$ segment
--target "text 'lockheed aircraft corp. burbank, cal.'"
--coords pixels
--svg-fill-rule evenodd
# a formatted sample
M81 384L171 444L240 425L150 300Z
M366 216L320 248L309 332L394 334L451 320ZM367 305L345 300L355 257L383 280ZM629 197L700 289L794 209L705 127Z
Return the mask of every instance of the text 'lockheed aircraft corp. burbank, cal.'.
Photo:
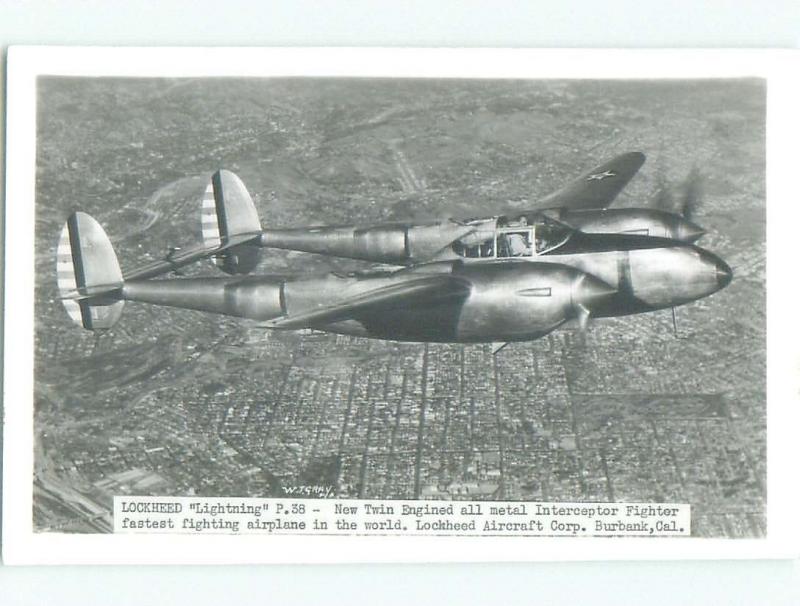
M611 317L671 308L705 297L727 286L732 272L723 260L693 243L705 232L683 215L647 208L608 209L610 204L643 164L644 154L627 152L541 199L531 211L477 219L356 226L319 226L291 229L263 229L253 201L239 177L224 169L214 174L205 192L201 213L203 243L189 249L173 250L164 259L123 274L107 234L93 218L82 212L73 213L63 227L57 249L57 277L61 299L73 322L89 330L109 329L119 319L126 300L250 318L271 329L309 329L396 341L494 343L497 351L505 342L535 340L573 319L584 329L590 317ZM250 276L264 247L289 249L402 266L389 270L347 274ZM210 258L228 277L152 279L204 258Z

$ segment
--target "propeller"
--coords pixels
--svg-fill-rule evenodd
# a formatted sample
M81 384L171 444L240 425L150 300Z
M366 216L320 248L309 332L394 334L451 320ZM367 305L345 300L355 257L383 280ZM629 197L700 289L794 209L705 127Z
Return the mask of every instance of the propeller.
M696 211L700 204L702 199L704 186L704 178L695 165L689 173L682 185L682 197L680 209L680 213L687 221L692 221Z
M653 205L657 208L669 212L678 214L688 221L692 221L695 214L701 204L704 186L704 177L695 165L690 171L682 183L677 188L681 197L676 203L674 191L667 183L663 173L660 173L657 179L656 192L653 198Z
M674 197L665 176L663 172L659 172L656 184L656 192L653 201L654 206L660 209L670 211L674 208Z
M588 328L592 312L608 302L617 293L617 289L603 281L589 274L584 273L575 281L572 292L572 305L574 316L577 320L580 331L584 335Z
M579 303L576 307L576 314L577 316L579 329L581 333L585 333L587 331L591 314L590 310L583 305Z

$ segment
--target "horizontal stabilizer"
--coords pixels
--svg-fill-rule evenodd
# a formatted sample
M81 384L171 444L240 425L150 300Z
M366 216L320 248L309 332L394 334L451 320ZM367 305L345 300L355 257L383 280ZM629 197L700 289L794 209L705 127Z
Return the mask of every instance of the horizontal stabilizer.
M379 310L386 311L408 305L417 305L421 303L453 297L465 297L469 292L469 285L461 279L445 275L439 275L409 281L404 283L379 288L332 305L313 309L296 314L284 316L266 323L267 328L288 329L311 328L355 318L360 314Z
M120 285L117 283L109 283L89 287L75 288L77 289L61 291L59 298L62 300L81 300L102 297L120 289Z
M125 281L138 280L143 280L177 270L201 259L212 257L233 248L255 242L260 238L260 231L252 233L241 234L223 239L218 245L211 246L204 243L176 251L165 258L145 265L125 273L124 277Z

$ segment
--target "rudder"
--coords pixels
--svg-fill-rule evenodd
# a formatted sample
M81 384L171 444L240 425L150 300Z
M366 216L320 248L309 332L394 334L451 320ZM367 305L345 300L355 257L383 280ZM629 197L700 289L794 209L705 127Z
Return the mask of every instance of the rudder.
M215 247L226 244L231 237L251 234L255 236L261 233L260 220L252 198L240 178L230 171L222 169L214 173L204 193L201 211L201 223L203 242L207 247ZM254 269L259 259L259 248L251 244L244 244L225 250L213 258L214 264L228 274L246 274Z
M100 330L112 327L121 315L124 302L111 294L120 288L123 282L121 269L109 238L98 222L86 213L76 212L70 216L62 229L57 248L56 267L58 289L65 309L74 323L88 330Z

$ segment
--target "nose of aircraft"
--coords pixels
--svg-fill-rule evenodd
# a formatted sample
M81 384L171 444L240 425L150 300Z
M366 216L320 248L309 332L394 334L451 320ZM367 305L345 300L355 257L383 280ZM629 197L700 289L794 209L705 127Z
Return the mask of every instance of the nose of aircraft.
M686 219L680 218L677 227L677 239L687 242L692 243L696 241L706 233L705 230L696 224Z
M721 259L717 258L715 260L715 269L718 287L721 289L727 286L731 282L733 273L729 265Z
M729 265L716 255L706 250L698 249L700 252L700 258L702 262L702 272L706 277L707 282L709 271L711 272L711 284L709 285L711 292L715 292L724 288L731 282L733 273Z

